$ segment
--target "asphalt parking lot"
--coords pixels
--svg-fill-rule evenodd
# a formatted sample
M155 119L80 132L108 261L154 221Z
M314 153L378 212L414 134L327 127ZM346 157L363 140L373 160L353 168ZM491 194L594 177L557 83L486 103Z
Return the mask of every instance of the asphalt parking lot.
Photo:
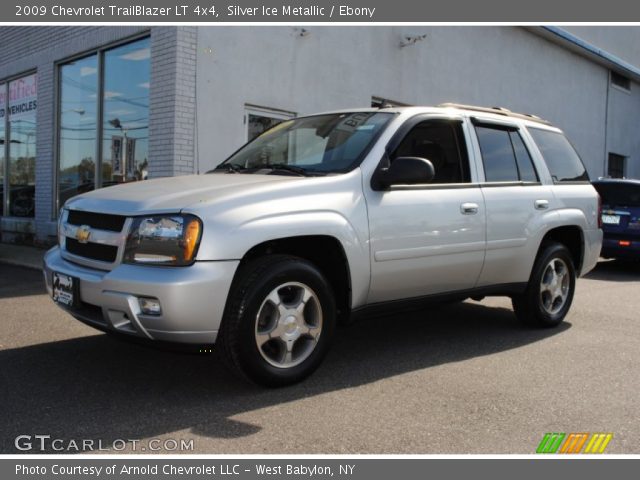
M379 318L366 319L339 329L332 351L317 373L302 384L279 390L265 390L242 383L226 372L213 355L196 355L160 350L117 340L81 324L54 306L45 292L40 272L0 263L0 453L18 453L13 440L19 435L46 435L65 440L100 439L108 449L119 439L193 440L193 453L417 453L533 453L545 432L612 432L614 436L606 453L640 453L640 266L602 261L594 272L579 281L574 305L564 326L551 330L533 330L518 325L507 299L494 298Z

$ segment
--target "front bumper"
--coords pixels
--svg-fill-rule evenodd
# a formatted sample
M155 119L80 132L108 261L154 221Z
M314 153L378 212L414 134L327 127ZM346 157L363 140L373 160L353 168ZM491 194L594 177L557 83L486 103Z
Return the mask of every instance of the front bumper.
M211 344L215 342L224 311L226 300L239 260L198 262L188 267L154 267L122 264L110 271L97 270L78 265L62 258L58 247L53 247L44 257L44 274L48 293L52 292L52 280L54 271L74 277L79 281L79 301L74 308L62 307L76 318L101 330L109 330L153 340L197 344ZM144 315L139 308L138 297L155 297L161 302L162 315Z

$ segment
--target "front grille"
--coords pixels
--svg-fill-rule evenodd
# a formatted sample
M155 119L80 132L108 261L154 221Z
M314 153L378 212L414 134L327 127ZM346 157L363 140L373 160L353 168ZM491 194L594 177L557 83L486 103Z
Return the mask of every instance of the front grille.
M80 243L75 239L68 237L66 239L66 251L72 254L94 260L111 263L116 261L118 250L117 246L99 244L95 243Z
M67 222L69 224L78 226L85 225L96 229L117 232L121 232L123 228L126 218L125 216L82 211L74 210L70 210L68 215Z

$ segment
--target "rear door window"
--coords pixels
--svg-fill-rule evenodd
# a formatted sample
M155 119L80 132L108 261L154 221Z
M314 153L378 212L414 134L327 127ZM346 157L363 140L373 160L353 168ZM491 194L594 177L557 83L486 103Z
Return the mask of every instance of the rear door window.
M539 149L545 161L553 179L554 183L581 182L588 182L589 178L586 170L578 154L566 137L561 133L553 131L529 127L528 130Z
M521 180L525 182L538 182L539 178L538 177L530 155L519 133L512 130L509 134L512 143Z
M517 130L513 128L506 128L483 125L476 125L476 131L482 156L486 182L537 182L538 178L529 153Z

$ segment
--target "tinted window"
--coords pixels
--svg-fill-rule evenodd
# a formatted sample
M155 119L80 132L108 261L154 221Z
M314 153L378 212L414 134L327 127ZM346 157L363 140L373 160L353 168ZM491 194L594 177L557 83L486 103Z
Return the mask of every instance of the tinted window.
M538 182L538 177L528 151L519 133L514 131L510 132L510 137L516 158L518 168L520 177L520 180L527 182Z
M640 183L635 184L614 182L608 183L601 183L595 182L594 186L600 195L604 206L613 207L640 207Z
M468 159L465 144L460 140L464 138L459 122L440 121L434 120L423 122L414 127L404 138L393 154L391 160L401 156L410 156L428 159L433 164L435 175L431 183L437 184L450 183L465 183L470 182Z
M631 82L630 79L624 76L619 74L616 72L611 71L611 84L619 87L626 90L630 90L631 86Z
M562 133L534 128L528 128L531 134L545 160L554 182L588 181L589 177L581 160L577 153L573 147Z
M515 157L508 130L497 129L477 126L476 130L482 154L486 181L492 182L519 181L519 176Z
M625 175L625 157L614 153L609 153L608 158L608 176L612 178L623 178Z

